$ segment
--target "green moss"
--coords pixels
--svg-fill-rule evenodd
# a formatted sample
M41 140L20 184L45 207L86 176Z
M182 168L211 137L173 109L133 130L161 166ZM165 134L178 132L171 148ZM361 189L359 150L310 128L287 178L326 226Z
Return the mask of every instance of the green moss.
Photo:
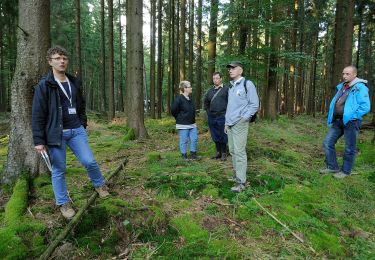
M176 217L171 220L171 225L172 223L173 227L177 229L180 235L184 237L188 243L197 243L198 241L205 242L208 240L209 236L207 231L200 227L200 225L195 221L193 216L190 214L186 214L181 216Z
M214 187L214 185L210 184L209 184L202 190L202 194L206 196L209 196L213 198L217 198L219 197L219 193L218 188Z
M147 155L147 161L150 163L156 162L161 160L161 154L158 152L149 152Z
M130 128L125 135L123 139L124 142L132 140L135 140L135 136L134 129Z
M310 234L309 233L308 237L312 244L313 248L320 251L324 251L326 253L331 256L338 257L343 257L345 254L345 248L341 245L339 240L338 237L330 234L328 234L322 231L319 232Z
M129 209L131 205L126 201L122 199L114 197L112 198L106 198L108 199L101 201L100 206L101 207L102 207L109 213L107 214L116 215L120 215L125 211Z
M213 240L208 243L207 251L206 249L206 254L209 260L210 259L217 257L227 259L239 259L238 252L238 248L235 242L226 240Z
M6 205L5 210L4 220L7 226L13 228L20 224L22 216L27 207L28 197L29 186L28 181L24 178L19 178L13 190L13 193L10 199Z
M15 231L9 228L3 228L5 229L0 229L0 258L3 259L26 259L26 258L28 254L28 248L22 242L21 238L15 235Z

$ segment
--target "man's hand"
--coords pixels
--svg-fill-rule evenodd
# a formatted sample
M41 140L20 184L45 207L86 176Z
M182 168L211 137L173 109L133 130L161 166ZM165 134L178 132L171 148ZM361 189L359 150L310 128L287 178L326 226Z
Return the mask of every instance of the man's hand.
M227 134L228 132L229 126L227 125L225 125L224 129L224 133Z
M43 153L41 152L46 151L45 145L38 145L34 147L38 153Z

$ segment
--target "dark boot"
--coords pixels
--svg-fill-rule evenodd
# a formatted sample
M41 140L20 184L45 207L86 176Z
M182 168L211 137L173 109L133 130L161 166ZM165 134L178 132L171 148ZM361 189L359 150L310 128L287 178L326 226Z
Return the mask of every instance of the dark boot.
M221 158L222 156L221 146L220 143L215 142L216 150L216 155L210 158L212 159L216 159L216 160Z
M181 154L183 159L183 160L187 161L188 159L186 152L185 154Z
M200 160L201 158L202 157L198 156L196 152L191 152L190 155L190 159L193 160Z
M220 145L221 147L221 156L220 160L225 161L226 161L227 157L227 147L225 143L221 143Z

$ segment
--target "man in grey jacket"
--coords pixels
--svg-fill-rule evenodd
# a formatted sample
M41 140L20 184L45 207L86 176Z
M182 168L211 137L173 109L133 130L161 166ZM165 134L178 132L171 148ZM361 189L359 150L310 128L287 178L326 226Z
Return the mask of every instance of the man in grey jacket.
M247 80L242 76L243 72L243 64L238 61L234 61L227 65L227 66L231 80L230 83L231 85L228 94L228 103L225 118L225 131L228 136L229 151L232 156L232 161L235 174L235 180L237 184L231 188L231 192L240 192L245 189L246 181L247 159L246 148L247 138L249 126L249 122L252 116L258 111L259 105L259 99L254 84L249 80Z

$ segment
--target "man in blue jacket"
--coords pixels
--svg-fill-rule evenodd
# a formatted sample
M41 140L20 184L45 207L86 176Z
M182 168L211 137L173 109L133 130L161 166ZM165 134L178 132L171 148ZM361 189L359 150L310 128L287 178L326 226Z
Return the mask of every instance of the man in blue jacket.
M370 101L367 87L366 86L367 81L359 78L357 78L357 68L354 66L349 66L344 68L342 75L343 80L344 81L337 86L338 91L331 101L328 115L327 124L331 126L328 133L325 138L323 145L325 156L326 168L319 171L322 174L333 173L334 177L339 179L344 178L350 175L353 167L356 151L356 142L362 121L362 117L370 111ZM341 169L339 169L335 147L337 140L344 135L345 142L345 150L343 156L343 163Z
M105 181L97 163L94 158L88 143L88 139L86 133L87 119L85 109L85 105L80 82L74 77L66 73L69 61L67 51L58 45L49 49L47 53L47 59L51 69L47 75L41 80L35 88L32 109L32 131L35 148L37 152L42 153L48 151L51 157L52 167L51 179L56 202L63 216L68 219L73 217L75 213L69 202L69 198L67 190L65 177L66 163L66 146L68 146L79 160L85 167L95 189L102 198L110 196L105 185Z

